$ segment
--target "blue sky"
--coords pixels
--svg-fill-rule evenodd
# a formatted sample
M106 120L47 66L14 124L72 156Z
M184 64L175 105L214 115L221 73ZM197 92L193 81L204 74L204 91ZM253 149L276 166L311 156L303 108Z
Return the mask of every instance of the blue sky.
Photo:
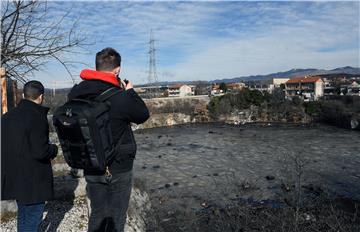
M87 53L64 57L65 60L73 60L84 63L73 67L74 74L79 73L82 68L93 68L95 53L105 47L112 47L118 50L122 57L122 77L132 80L136 84L147 83L149 39L150 29L154 30L158 76L160 81L197 80L209 80L249 75L264 74L298 68L308 68L331 69L343 66L359 66L359 1L335 2L285 2L267 2L211 1L181 2L175 1L165 2L85 1L66 1L64 2L49 2L51 17L61 17L67 9L71 11L63 25L65 31L73 20L79 19L78 29L94 44L86 47ZM60 65L50 62L43 70L34 75L49 86L53 81L69 81L70 77Z

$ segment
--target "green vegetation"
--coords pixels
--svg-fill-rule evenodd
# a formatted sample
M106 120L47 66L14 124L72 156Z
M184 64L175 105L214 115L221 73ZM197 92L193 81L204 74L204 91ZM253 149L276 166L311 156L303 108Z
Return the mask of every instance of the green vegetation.
M315 117L319 115L320 111L321 103L316 101L311 101L313 102L304 102L305 112L309 115L314 117L315 115Z
M313 117L314 121L322 122L341 127L346 128L350 128L350 121L352 118L356 118L360 119L360 97L354 96L340 96L330 100L320 100L320 101L304 103L305 112L312 117Z
M265 98L264 94L258 90L254 90L244 89L244 90L237 92L217 97L213 97L209 103L208 108L210 115L214 118L221 114L229 114L235 109L246 109L253 105L260 106L264 102Z
M233 93L228 93L222 96L212 98L208 106L209 114L214 121L229 116L235 116L241 111L252 115L251 118L252 121L295 122L321 122L334 125L345 128L350 128L350 123L351 119L355 119L360 120L360 97L356 96L336 96L331 99L322 99L318 101L309 102L305 102L300 98L293 98L293 101L285 99L284 91L279 87L271 93L254 90L245 89L241 91ZM240 120L247 120L245 117Z
M319 114L318 119L319 121L338 126L345 128L350 128L350 122L352 118L356 118L360 121L360 97L353 96L355 97L347 98L347 97L335 100L321 101L319 105Z
M227 92L227 85L223 82L219 84L221 85L219 87L224 93Z
M251 106L254 106L258 108L257 114L258 118L265 114L268 114L270 118L269 121L276 121L282 118L286 118L292 121L294 116L303 112L302 107L296 107L302 103L285 100L285 96L283 90L279 88L274 90L273 93L263 92L256 90L243 89L242 91L231 93L221 96L212 98L208 106L208 109L211 117L215 120L219 119L220 116L225 115L229 115L237 111L240 111L250 109ZM253 116L256 118L256 115Z

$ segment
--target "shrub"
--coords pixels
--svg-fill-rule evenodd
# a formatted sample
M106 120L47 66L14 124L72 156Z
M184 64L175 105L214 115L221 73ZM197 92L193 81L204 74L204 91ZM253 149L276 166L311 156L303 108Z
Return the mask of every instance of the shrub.
M296 96L292 98L292 101L295 106L300 106L303 102L301 98L297 96Z
M218 96L220 97L213 97L209 103L207 107L210 115L210 117L214 119L218 117L219 107L219 106L221 99L222 96Z
M350 126L351 113L349 111L346 106L343 102L334 100L335 101L326 101L322 102L320 109L320 120L323 122L335 125L346 128L349 128Z
M273 106L283 103L285 100L285 92L280 88L275 88L273 92L270 94L268 93L264 95L265 98L268 103Z
M210 115L215 120L219 115L223 114L231 114L233 110L248 109L252 105L260 106L265 100L263 93L257 90L244 89L244 90L234 93L227 94L222 96L212 98L208 106L208 108Z
M304 103L305 111L308 115L315 116L316 116L320 113L321 107L321 103L319 102L314 101L312 102L308 102Z

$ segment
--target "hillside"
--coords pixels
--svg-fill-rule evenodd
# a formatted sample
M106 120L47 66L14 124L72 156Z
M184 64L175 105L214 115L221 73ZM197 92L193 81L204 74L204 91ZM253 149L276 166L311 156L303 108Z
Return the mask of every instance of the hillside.
M360 68L356 68L348 66L344 67L342 67L330 70L318 69L292 69L287 71L268 74L269 75L255 75L231 78L217 79L211 82L223 82L228 83L233 82L248 81L269 80L273 78L280 78L301 76L310 75L320 75L337 74L341 74L360 75Z

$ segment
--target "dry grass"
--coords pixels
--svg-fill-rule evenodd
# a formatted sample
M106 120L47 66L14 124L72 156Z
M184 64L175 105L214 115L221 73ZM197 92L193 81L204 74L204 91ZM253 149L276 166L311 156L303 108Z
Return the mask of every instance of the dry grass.
M360 215L359 211L360 203L349 199L337 199L331 200L327 199L322 196L310 204L299 209L288 206L284 201L282 207L276 208L266 204L248 204L241 202L225 205L219 205L213 204L198 210L192 210L185 206L178 205L163 207L159 204L155 206L153 202L152 215L156 215L156 220L152 224L148 231L174 232L177 231L188 231L201 232L210 231L214 232L233 231L279 231L298 232L321 231L355 232L360 231Z

